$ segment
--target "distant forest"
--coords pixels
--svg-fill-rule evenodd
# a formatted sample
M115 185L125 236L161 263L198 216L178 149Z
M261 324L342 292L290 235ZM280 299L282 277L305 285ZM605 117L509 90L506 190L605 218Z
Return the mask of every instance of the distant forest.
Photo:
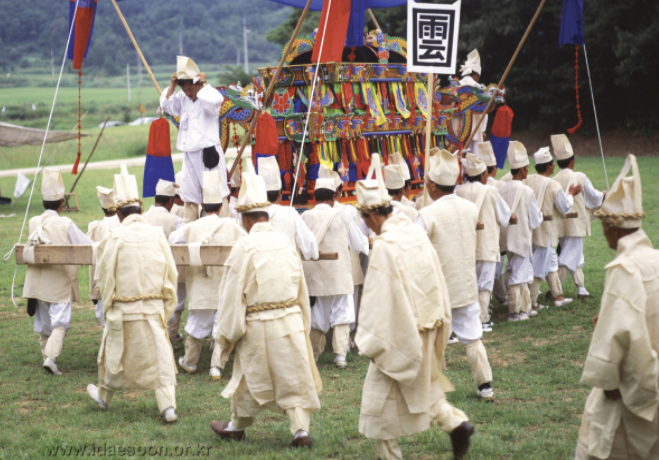
M184 53L201 62L236 64L236 50L242 54L242 14L246 17L249 29L249 62L276 62L297 21L300 11L265 0L124 0L120 4L149 62L153 64L173 64L179 51L179 33L182 37ZM643 135L659 130L659 110L655 87L659 70L659 2L655 0L589 0L584 3L584 25L587 50L600 123L603 129L627 128ZM509 106L515 111L515 128L539 128L552 131L572 126L577 123L575 91L575 47L557 45L563 0L548 0L530 36L506 82ZM481 83L497 83L541 0L462 0L459 60L463 61L470 50L479 48L483 69ZM33 57L48 58L52 46L60 57L66 40L68 21L68 0L43 0L26 9L26 2L0 0L0 70L26 64L26 59ZM97 22L91 50L85 65L88 71L116 75L125 72L126 62L135 62L135 53L110 1L98 0ZM579 83L581 110L584 122L582 132L594 135L595 125L583 51L579 49ZM373 10L380 25L389 35L406 37L406 7ZM309 15L301 34L307 34L317 26L319 13ZM422 0L437 3L450 3L454 0Z

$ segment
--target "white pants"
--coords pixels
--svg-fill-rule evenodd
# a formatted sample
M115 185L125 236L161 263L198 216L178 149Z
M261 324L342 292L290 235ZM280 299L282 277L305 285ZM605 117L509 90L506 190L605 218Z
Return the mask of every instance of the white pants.
M464 345L467 345L482 338L483 333L482 324L480 320L481 311L479 302L477 301L467 306L459 308L451 309L452 317L452 328L459 341Z
M103 308L103 304L102 299L98 299L95 308L95 314L100 323L103 328L105 325Z
M359 312L359 308L360 296L361 295L360 290L361 289L363 285L355 285L355 289L353 295L353 300L355 315L355 320L351 323L350 324L350 330L353 332L357 325L357 320Z
M533 248L533 256L531 261L533 269L533 276L543 281L546 279L548 273L558 271L558 259L556 252L552 246L542 247L534 245Z
M511 286L524 284L532 282L534 277L533 268L530 257L523 257L514 253L508 252L508 267L511 271L511 273L508 284Z
M314 307L311 308L311 328L322 331L325 333L332 327L343 324L350 324L355 322L355 318L354 299L352 294L346 295L324 296L317 296Z
M216 148L219 154L219 163L215 168L209 169L204 166L203 159L203 151L185 152L183 160L183 168L185 171L184 178L181 184L180 193L181 199L185 202L195 203L199 205L202 204L202 197L201 192L203 184L203 171L219 171L220 179L222 186L223 198L231 194L227 184L227 176L226 165L223 150L219 144Z
M564 237L559 239L561 246L561 253L558 259L558 266L565 266L573 274L579 267L583 267L585 265L585 261L583 251L583 238L579 237Z
M493 288L495 277L497 273L497 268L501 266L496 262L478 261L477 259L476 263L476 267L478 290L480 292L486 291L491 292Z
M216 322L217 310L189 310L189 312L186 325L184 329L187 334L197 339L202 339L208 336L215 328L214 326Z
M70 329L72 306L71 302L63 303L54 303L42 301L37 299L37 308L35 313L33 330L41 335L50 336L54 328L61 327L67 331Z

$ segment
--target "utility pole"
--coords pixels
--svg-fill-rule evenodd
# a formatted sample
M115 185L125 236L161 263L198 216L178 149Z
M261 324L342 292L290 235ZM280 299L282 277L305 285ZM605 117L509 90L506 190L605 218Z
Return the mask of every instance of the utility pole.
M247 28L247 23L245 15L243 15L243 28L244 50L244 69L245 73L249 73L248 48L247 37L247 35L250 31Z
M54 61L54 52L52 47L51 50L51 62L52 80L56 79L55 78L55 74Z
M127 82L128 98L128 102L131 102L131 96L130 77L130 65L131 64L127 63Z
M179 33L179 55L183 56L183 46L182 37L182 33Z

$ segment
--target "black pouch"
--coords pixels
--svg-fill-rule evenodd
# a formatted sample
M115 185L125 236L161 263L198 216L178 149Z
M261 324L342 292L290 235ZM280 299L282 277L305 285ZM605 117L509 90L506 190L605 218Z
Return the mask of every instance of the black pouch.
M311 296L309 297L310 301L310 307L313 307L315 305L316 301L316 296Z
M32 317L35 315L37 306L37 299L35 299L29 298L27 304L27 312L30 317Z
M208 169L212 169L216 167L219 163L219 154L216 149L214 145L203 149L203 160L204 166Z

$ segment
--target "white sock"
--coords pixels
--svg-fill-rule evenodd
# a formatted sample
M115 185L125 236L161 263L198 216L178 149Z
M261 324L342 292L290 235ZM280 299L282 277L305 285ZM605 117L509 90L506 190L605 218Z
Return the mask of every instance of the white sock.
M589 293L585 288L581 286L577 286L578 288L578 294L581 295L589 295Z
M310 434L306 431L302 430L298 430L293 438L296 439L300 437L307 436Z
M241 429L235 429L230 421L229 423L225 429L227 431L245 431Z
M346 359L344 355L336 355L334 361L335 362L336 362L340 360L346 361L344 360Z

